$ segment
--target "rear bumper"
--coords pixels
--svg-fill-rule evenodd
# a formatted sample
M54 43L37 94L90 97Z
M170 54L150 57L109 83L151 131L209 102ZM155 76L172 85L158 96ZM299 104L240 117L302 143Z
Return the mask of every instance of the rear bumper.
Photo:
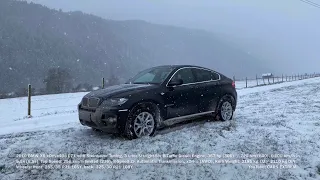
M113 108L115 109L107 108L98 108L94 110L90 110L82 108L80 104L78 106L78 110L79 120L82 125L98 129L107 132L113 133L117 133L121 132L124 128L125 123L128 115L128 111L125 109L121 109Z

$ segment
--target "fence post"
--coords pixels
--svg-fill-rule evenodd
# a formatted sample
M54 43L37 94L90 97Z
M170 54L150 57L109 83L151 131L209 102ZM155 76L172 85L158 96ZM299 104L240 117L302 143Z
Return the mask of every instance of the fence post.
M273 85L274 83L274 75L273 77Z
M31 84L29 84L28 87L28 118L31 118Z
M256 73L256 75L257 87L259 85L258 81L258 77Z
M247 84L247 76L246 79L246 89L248 87Z
M102 89L104 89L105 85L105 78L102 78Z

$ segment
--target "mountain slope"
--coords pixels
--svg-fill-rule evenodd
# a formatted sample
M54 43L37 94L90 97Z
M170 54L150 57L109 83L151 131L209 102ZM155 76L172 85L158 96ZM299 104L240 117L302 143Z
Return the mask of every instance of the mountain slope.
M0 91L12 91L18 88L25 87L28 82L37 87L43 86L43 80L49 68L56 67L68 68L74 79L74 84L86 82L95 85L99 84L102 77L108 77L115 75L121 78L127 78L143 68L163 64L194 64L201 65L221 71L227 75L246 76L265 71L264 67L255 62L255 58L219 40L212 34L204 31L153 24L142 21L117 21L107 20L80 12L65 12L53 10L37 4L10 0L0 0L0 70L1 74L0 79L1 86Z

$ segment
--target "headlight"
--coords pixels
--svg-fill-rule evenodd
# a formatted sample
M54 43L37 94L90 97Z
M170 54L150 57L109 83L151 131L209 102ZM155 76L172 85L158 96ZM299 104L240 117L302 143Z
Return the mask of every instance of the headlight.
M112 106L116 106L124 104L126 102L127 102L128 99L124 98L112 98L110 99L104 100L101 105L102 106L110 106L108 107Z

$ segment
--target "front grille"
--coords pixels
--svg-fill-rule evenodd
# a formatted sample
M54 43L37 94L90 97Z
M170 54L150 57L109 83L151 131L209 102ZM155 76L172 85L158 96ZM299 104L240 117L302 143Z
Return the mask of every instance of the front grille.
M92 98L84 97L82 100L82 106L85 107L95 108L99 106L100 100L99 98Z
M88 105L88 98L83 98L82 101L82 106L83 106L87 107Z

